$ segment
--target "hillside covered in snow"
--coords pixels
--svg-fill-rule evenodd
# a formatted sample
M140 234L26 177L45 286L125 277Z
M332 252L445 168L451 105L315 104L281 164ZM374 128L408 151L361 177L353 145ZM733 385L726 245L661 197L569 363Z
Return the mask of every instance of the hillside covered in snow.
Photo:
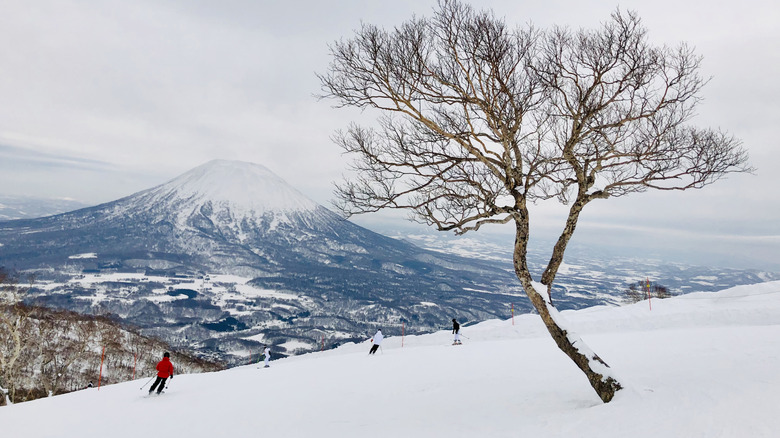
M354 224L312 201L260 164L214 159L163 184L108 203L47 217L0 222L0 267L33 276L36 281L27 298L41 305L84 313L108 312L123 322L137 326L144 335L162 338L176 347L194 349L200 356L234 364L246 363L248 353L270 343L280 348L279 354L293 355L364 338L376 320L399 332L403 329L424 333L446 325L452 314L469 321L480 321L505 315L511 299L525 296L510 266L425 250L407 242L386 237Z
M598 307L562 313L583 338L620 375L625 387L610 404L602 404L578 369L556 347L536 315L523 315L511 320L494 320L463 328L464 345L451 346L451 333L443 331L426 335L387 338L376 356L368 356L369 343L347 344L335 350L272 361L269 369L250 365L213 373L175 376L164 395L148 397L142 386L148 378L0 408L0 421L7 436L58 437L62 436L135 438L141 436L198 437L247 436L302 437L679 437L775 437L780 429L780 373L780 282L770 282L711 293L697 293L621 307Z
M112 202L48 217L0 221L0 267L36 278L27 300L35 304L87 314L106 314L139 328L143 335L160 338L176 347L195 351L201 357L242 365L265 344L274 345L279 355L293 355L332 347L370 336L373 324L382 324L389 335L425 333L446 327L451 317L470 323L532 311L512 266L513 237L486 246L470 236L454 238L438 232L433 240L407 233L392 238L349 222L311 200L262 165L237 161L213 160L159 185ZM627 285L646 278L670 288L675 294L723 289L736 285L778 279L774 273L696 267L600 256L589 248L584 258L570 250L554 286L555 303L561 310L620 303ZM540 275L550 258L545 251L534 250L528 258L532 270Z

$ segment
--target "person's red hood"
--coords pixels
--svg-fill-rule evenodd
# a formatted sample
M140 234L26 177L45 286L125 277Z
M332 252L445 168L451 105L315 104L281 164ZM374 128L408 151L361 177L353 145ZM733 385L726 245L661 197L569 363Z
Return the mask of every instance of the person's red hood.
M165 378L171 377L173 374L173 366L168 357L163 357L163 359L157 364L156 368L158 372L158 377Z

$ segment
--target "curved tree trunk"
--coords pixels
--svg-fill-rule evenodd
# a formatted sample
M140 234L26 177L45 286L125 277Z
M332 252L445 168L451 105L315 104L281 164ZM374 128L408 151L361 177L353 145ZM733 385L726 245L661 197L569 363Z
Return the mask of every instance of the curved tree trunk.
M527 266L526 254L528 231L528 225L518 223L514 255L514 266L516 274L528 296L558 347L562 351L584 372L591 385L604 403L611 401L615 393L623 387L612 374L611 368L583 342L581 338L569 329L558 311L552 305L550 301L537 291ZM537 283L540 288L545 286Z

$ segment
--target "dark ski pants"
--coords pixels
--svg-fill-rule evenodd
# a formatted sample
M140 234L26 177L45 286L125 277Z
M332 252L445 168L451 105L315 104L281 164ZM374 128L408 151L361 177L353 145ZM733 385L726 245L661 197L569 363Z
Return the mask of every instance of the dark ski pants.
M167 379L168 378L164 378L157 376L156 380L149 390L149 393L153 392L158 386L159 383L159 387L157 391L158 394L162 392L162 391L165 387L165 383Z
M370 348L369 354L375 354L375 353L379 347L379 345L378 344L374 344L371 349Z

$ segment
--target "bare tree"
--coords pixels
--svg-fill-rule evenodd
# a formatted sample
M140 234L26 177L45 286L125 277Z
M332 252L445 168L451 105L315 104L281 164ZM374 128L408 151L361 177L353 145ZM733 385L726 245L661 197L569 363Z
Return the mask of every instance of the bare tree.
M0 268L0 406L10 403L15 397L21 354L26 344L29 340L27 335L29 331L31 308L23 303L23 296L27 290L18 285L18 280Z
M351 39L338 41L331 46L332 61L327 72L319 75L323 91L321 98L336 99L336 106L381 110L376 128L353 125L335 135L335 141L356 159L353 166L355 176L337 185L337 207L347 216L389 208L411 210L413 220L460 234L491 224L515 223L514 262L515 273L559 348L577 364L603 401L608 403L621 387L610 368L573 333L552 304L551 288L583 208L592 201L651 189L674 190L701 188L732 172L751 171L739 140L726 133L688 126L705 80L698 73L700 58L686 45L673 48L651 46L637 15L616 10L609 21L594 30L510 28L490 11L478 11L457 0L441 0L431 18L414 18L389 31L364 23ZM529 203L556 198L569 207L569 212L546 268L536 283L526 261L530 227Z
M635 303L652 298L663 299L672 297L673 293L666 286L647 280L641 280L629 285L627 289L624 290L624 297L627 303Z
M123 342L124 337L120 328L116 325L111 323L110 318L103 316L97 316L97 336L98 346L101 351L101 355L96 357L103 356L103 375L102 379L105 385L117 380L112 369L116 366L119 370L119 364L122 360L112 353L120 353L124 351ZM103 353L110 353L104 355Z
M72 381L74 372L70 368L88 355L96 336L93 322L91 332L89 325L80 320L82 317L76 313L64 310L55 310L38 307L37 312L37 337L36 347L38 351L37 360L39 367L37 382L42 385L47 395L51 396L67 391L66 382Z
M70 329L68 320L55 312L36 314L37 323L36 325L38 342L36 344L39 382L43 385L45 391L48 396L55 395L60 385L63 372L67 372L64 359L65 351L70 349L69 335Z

